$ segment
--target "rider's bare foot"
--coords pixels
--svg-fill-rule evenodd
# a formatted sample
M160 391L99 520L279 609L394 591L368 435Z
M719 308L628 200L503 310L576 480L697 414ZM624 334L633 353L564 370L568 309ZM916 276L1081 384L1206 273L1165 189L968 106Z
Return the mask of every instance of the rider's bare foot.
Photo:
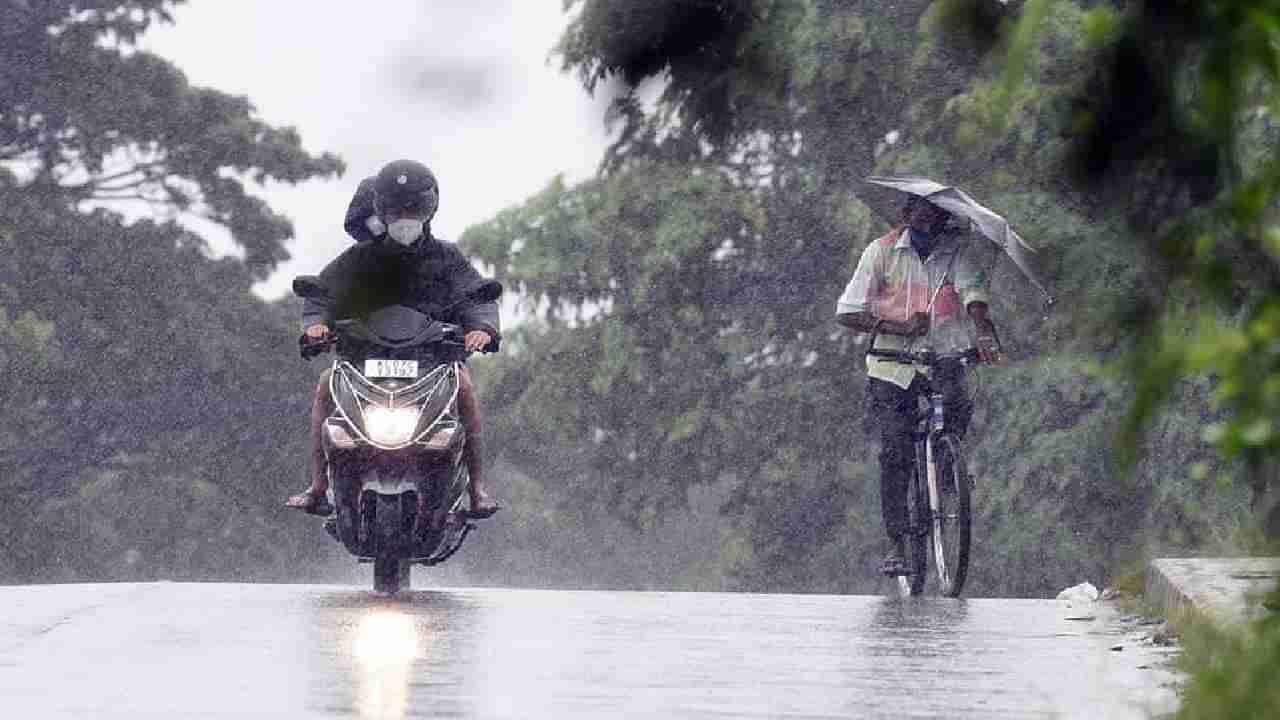
M468 517L474 519L482 519L490 517L501 509L501 505L491 499L482 489L477 488L473 485L469 500L470 502L470 508L467 513Z
M325 491L309 488L301 493L290 497L284 504L287 508L299 509L308 514L326 516L332 514L333 508L325 496Z

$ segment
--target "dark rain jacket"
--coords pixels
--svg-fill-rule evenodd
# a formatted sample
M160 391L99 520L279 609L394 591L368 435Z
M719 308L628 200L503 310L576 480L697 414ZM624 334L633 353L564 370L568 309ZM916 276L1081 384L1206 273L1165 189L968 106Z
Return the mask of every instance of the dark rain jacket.
M384 240L361 242L348 249L327 265L319 276L332 297L326 301L310 298L304 301L303 328L322 321L331 327L335 319L364 318L380 308L396 304L408 306L437 319L462 325L466 331L484 330L494 339L485 350L492 352L498 349L500 337L499 309L496 302L461 307L442 316L443 311L484 280L456 246L436 239L428 233L408 252L389 248Z

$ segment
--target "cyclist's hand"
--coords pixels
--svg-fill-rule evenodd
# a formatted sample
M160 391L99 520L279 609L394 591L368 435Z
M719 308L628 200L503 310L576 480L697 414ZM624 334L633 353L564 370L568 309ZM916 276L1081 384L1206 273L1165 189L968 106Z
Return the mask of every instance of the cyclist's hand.
M470 352L477 352L482 350L492 342L491 336L486 332L482 330L474 330L466 333L464 339L465 349Z
M978 335L977 340L978 351L982 362L993 364L1002 364L1006 359L997 337L993 335Z
M908 337L920 337L928 334L930 327L930 321L929 314L924 312L918 312L913 314L907 322L904 335Z
M330 331L328 327L322 323L318 323L310 326L305 330L304 334L308 342L313 343L322 341L328 338Z

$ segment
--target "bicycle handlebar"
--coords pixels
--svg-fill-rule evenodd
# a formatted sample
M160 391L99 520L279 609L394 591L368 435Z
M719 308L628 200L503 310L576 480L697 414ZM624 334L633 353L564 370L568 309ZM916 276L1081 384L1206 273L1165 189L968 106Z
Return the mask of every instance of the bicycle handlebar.
M981 356L977 349L973 348L958 352L938 353L929 350L915 351L890 350L873 348L867 351L868 356L884 358L901 362L929 366L935 366L951 362L958 362L963 365L976 364L981 362Z

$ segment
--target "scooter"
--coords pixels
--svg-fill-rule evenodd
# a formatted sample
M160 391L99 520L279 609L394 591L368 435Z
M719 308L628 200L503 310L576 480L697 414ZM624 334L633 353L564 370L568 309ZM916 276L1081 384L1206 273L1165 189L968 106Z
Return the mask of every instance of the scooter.
M334 355L329 387L335 410L323 423L322 438L329 484L328 499L336 511L324 520L324 529L361 562L374 564L374 591L392 594L409 585L412 565L436 566L454 555L474 528L463 505L471 480L462 453L468 438L458 410L459 370L470 353L465 349L463 329L401 304L375 310L365 320L339 319L329 340L301 343L299 352L308 359L333 349ZM318 277L302 275L293 281L294 293L305 298L327 299L330 294ZM467 294L459 304L493 302L502 294L502 284L486 280ZM433 314L446 318L457 304Z

